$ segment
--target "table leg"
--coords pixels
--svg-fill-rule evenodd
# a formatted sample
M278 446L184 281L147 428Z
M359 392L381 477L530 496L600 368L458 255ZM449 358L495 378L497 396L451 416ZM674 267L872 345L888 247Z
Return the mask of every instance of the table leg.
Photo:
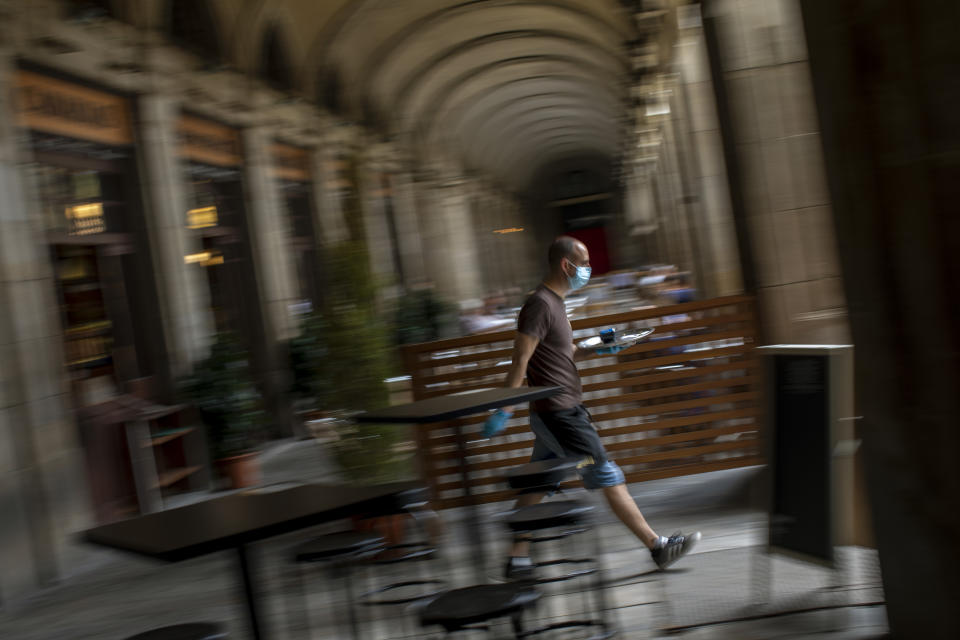
M467 461L467 451L461 421L455 420L453 426L458 452L459 468L464 489L466 525L468 529L467 534L472 547L471 554L474 565L475 579L478 584L487 583L484 543L477 503L469 484L469 467Z
M259 621L258 604L254 588L251 562L249 555L250 551L247 545L239 545L237 548L242 576L244 596L246 602L252 636L254 640L260 640L263 636L261 632Z

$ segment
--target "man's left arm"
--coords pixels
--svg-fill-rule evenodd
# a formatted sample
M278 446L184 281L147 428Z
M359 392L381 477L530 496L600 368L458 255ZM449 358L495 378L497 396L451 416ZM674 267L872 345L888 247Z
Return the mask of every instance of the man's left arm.
M572 345L573 350L572 355L574 361L578 361L593 355L614 355L622 351L625 347L614 345L602 345L598 347L582 348L574 343Z

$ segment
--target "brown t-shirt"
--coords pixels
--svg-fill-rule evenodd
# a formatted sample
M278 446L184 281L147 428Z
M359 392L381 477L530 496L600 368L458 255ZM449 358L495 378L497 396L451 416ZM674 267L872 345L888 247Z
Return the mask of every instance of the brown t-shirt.
M558 395L531 403L533 410L546 411L571 408L580 404L582 395L581 380L573 359L572 329L566 314L564 302L561 297L547 287L541 284L529 297L521 309L518 319L518 331L538 339L538 344L528 363L527 372L528 383L532 386L560 386L565 390Z

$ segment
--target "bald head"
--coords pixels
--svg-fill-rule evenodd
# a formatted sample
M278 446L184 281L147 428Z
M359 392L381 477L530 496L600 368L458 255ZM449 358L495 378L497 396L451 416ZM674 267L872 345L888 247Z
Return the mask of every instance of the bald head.
M586 247L581 241L569 236L558 236L550 246L548 252L548 260L551 270L555 272L561 269L562 260L566 258L571 261L578 264L589 259Z

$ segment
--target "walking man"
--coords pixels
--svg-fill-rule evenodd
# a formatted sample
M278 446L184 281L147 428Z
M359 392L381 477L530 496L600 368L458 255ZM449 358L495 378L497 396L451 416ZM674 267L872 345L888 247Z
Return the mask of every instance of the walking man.
M699 532L689 535L659 536L648 524L627 489L623 473L615 463L608 459L598 433L581 401L582 389L575 361L593 353L612 354L621 350L615 346L606 346L596 350L579 348L573 342L572 329L565 310L564 296L588 283L591 271L588 250L584 244L572 237L561 236L554 241L548 250L549 274L527 300L520 312L511 365L506 381L506 387L520 387L526 377L531 386L559 386L564 390L557 395L531 403L531 427L536 437L531 462L560 457L580 457L583 461L578 469L586 489L600 489L615 514L650 551L654 561L663 570L688 552L701 537ZM505 573L508 580L529 577L533 571L528 542L518 537L514 542ZM484 435L490 437L501 431L513 413L509 406L491 414L484 427ZM516 507L537 504L545 494L525 494L518 499Z

